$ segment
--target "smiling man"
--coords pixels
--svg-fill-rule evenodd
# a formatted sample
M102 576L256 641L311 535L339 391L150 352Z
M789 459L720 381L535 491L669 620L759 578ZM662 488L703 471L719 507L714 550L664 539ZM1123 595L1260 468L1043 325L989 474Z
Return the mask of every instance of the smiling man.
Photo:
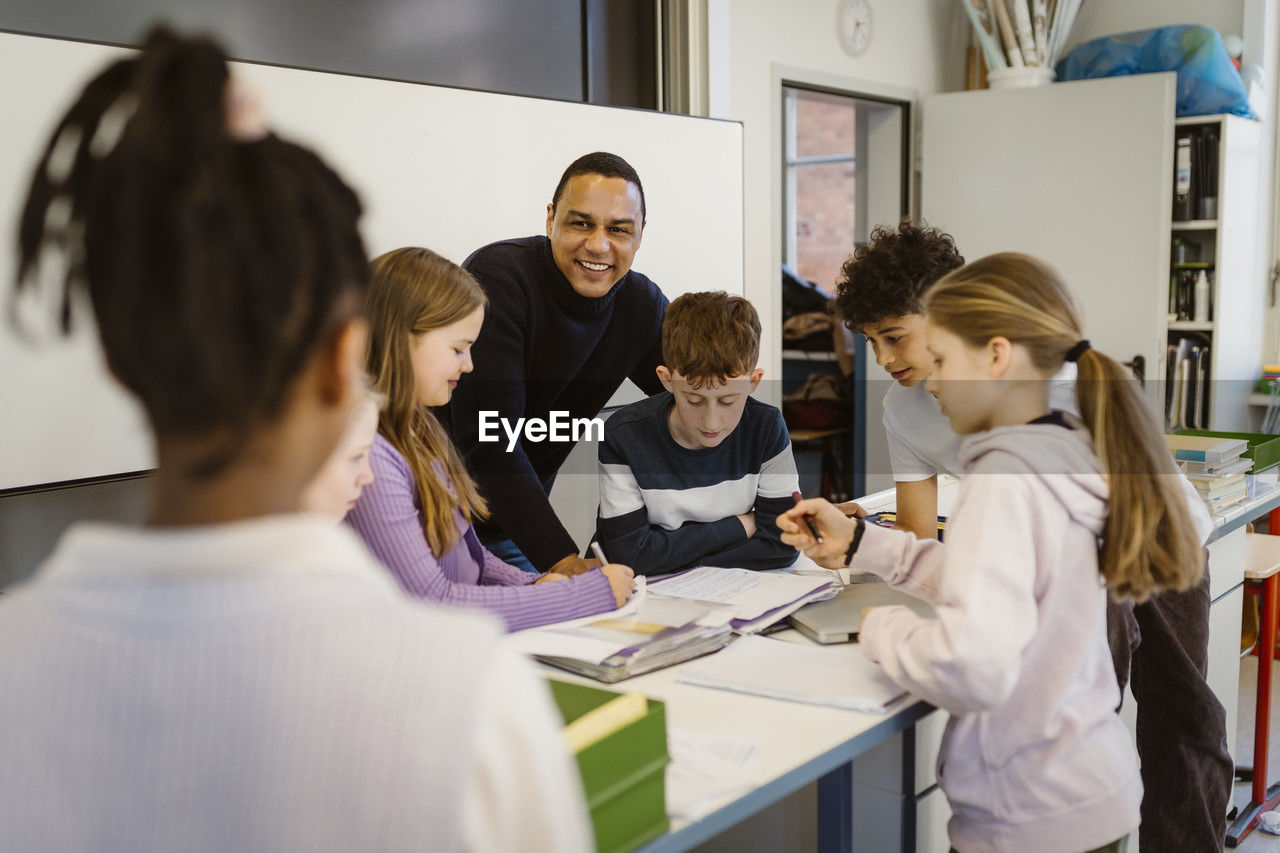
M547 207L546 235L499 241L477 250L462 264L485 288L489 310L472 351L474 370L460 381L445 419L488 503L492 516L477 528L485 545L500 558L526 569L575 574L588 568L548 499L556 474L575 442L528 439L528 433L515 443L482 440L481 417L531 422L594 417L627 377L651 395L661 390L655 371L660 361L660 333L667 300L651 279L631 269L646 223L645 195L638 174L624 159L604 151L578 157L564 172Z

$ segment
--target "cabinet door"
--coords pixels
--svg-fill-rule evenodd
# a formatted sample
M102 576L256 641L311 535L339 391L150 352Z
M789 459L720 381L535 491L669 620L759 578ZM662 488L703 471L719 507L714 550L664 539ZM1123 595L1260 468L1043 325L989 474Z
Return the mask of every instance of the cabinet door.
M1082 302L1086 315L1086 333L1096 347L1124 362L1141 353L1150 392L1164 374L1164 322L1168 293L1174 114L1174 74L1155 74L1045 85L1036 88L949 93L928 98L923 103L921 208L925 221L954 235L961 253L970 261L994 252L1011 250L1033 254L1058 268Z

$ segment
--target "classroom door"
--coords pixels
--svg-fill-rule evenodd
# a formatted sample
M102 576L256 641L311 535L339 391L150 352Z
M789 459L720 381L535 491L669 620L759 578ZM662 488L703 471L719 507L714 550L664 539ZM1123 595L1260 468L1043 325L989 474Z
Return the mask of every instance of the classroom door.
M952 93L926 98L923 104L921 210L926 221L953 234L962 253L969 260L1006 249L1030 253L1056 266L1084 304L1087 333L1094 346L1123 362L1142 355L1149 394L1159 412L1165 353L1161 319L1166 312L1170 262L1175 75L1155 74L1045 85L1033 88Z

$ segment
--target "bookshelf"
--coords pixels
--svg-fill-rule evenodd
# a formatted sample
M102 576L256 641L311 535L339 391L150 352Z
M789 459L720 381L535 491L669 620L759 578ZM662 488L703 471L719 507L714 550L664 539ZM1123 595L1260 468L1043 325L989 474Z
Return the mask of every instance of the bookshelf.
M1260 135L1258 122L1229 115L1181 117L1174 121L1175 151L1183 138L1190 154L1182 163L1190 165L1189 186L1178 186L1178 157L1175 152L1169 268L1169 296L1165 318L1164 417L1166 428L1248 429L1250 398L1256 381L1262 329L1256 321L1264 301L1256 268L1255 247L1258 197L1257 162ZM1202 270L1210 283L1206 320L1196 303L1194 282Z

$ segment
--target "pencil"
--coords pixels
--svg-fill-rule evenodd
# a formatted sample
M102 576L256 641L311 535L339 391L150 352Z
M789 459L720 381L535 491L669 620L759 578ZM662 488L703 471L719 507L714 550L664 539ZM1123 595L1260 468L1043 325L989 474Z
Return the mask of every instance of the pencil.
M805 514L804 521L816 543L821 544L823 539L816 524L811 515ZM802 494L798 491L793 491L793 499L795 504L799 504L803 499Z

